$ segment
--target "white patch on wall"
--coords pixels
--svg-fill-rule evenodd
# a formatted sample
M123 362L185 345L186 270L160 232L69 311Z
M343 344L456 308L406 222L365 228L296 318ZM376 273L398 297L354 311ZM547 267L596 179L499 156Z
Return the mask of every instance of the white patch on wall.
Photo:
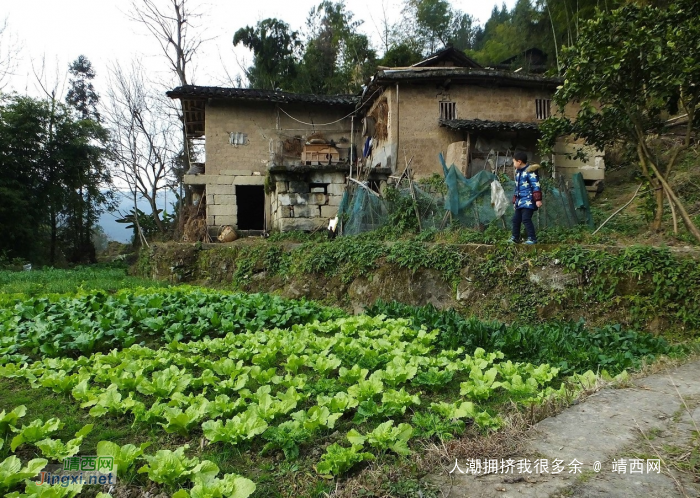
M249 142L246 133L238 132L229 132L229 143L235 146L244 145L248 145Z

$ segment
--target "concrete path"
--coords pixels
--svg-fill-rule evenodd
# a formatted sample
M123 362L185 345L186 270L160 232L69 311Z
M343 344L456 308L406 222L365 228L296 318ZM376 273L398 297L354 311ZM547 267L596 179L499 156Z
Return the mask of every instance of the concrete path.
M456 470L450 475L435 476L430 480L439 485L445 498L573 497L618 497L625 498L660 497L700 497L700 476L686 471L681 472L672 464L687 457L692 440L698 456L699 436L694 433L700 425L700 361L694 361L675 369L636 380L630 388L602 390L556 416L539 422L530 430L530 438L523 455L512 455L513 468L511 472L477 476ZM536 473L534 463L547 460L549 472ZM518 473L518 461L530 459L530 474L523 466ZM459 469L466 472L470 462L458 462ZM562 470L553 474L556 461ZM684 407L679 392L691 412ZM654 467L660 456L658 473Z

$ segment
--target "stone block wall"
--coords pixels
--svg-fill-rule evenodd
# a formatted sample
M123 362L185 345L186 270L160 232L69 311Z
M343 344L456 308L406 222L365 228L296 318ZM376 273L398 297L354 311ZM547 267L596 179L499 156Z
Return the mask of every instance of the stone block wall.
M236 185L254 185L265 186L265 177L263 173L246 170L224 170L218 175L205 174L201 175L185 175L184 184L204 186L206 197L206 221L211 236L218 234L222 227L229 225L236 227L238 223L238 209L236 195ZM269 200L267 197L265 209L267 225L270 226L269 205Z
M265 185L269 165L277 159L276 154L281 143L288 138L299 137L304 141L311 134L321 132L326 140L345 141L349 143L352 136L350 118L340 119L350 112L345 107L295 104L279 104L268 102L254 102L214 100L207 103L206 112L205 175L186 175L185 184L204 185L206 194L207 224L211 234L216 234L225 225L238 226L238 211L235 185ZM344 173L314 172L272 183L274 187L271 195L266 195L265 205L266 227L282 230L311 230L322 224L326 224L329 217L335 216L345 178ZM228 140L231 132L247 134L246 145L232 145ZM326 185L322 188L311 188L309 183ZM338 123L322 126L339 119Z
M306 173L278 172L273 173L274 185L274 190L271 194L271 208L272 228L279 231L302 230L309 231L328 225L328 220L336 215L345 190L345 171L335 171L313 170Z

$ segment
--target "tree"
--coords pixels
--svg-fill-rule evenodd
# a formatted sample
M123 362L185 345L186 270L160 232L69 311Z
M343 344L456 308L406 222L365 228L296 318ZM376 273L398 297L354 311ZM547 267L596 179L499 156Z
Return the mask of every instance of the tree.
M401 42L392 46L385 53L380 61L378 65L390 67L408 67L422 60L423 56L421 52L412 44L405 43Z
M41 248L46 246L46 222L44 196L40 174L40 169L44 150L41 146L46 139L47 108L41 102L25 97L4 98L0 107L0 163L3 173L0 177L0 195L4 201L0 205L0 228L4 236L0 239L0 253L9 258L19 257L37 262L46 258Z
M65 244L60 235L74 192L79 188L93 192L93 213L98 213L104 199L98 194L106 178L80 177L78 173L85 165L84 160L94 165L100 161L104 153L105 130L93 121L76 119L70 109L54 99L41 100L15 96L5 100L0 108L0 165L4 173L0 179L0 190L5 200L0 207L0 226L5 234L0 245L0 250L7 254L55 264L61 251L70 257L73 240ZM48 246L48 255L43 249Z
M69 67L69 72L71 76L70 87L66 96L66 103L74 108L81 119L92 119L98 122L100 121L100 116L97 107L99 101L99 97L94 88L92 81L96 76L91 63L84 55L80 55Z
M143 25L157 41L179 86L184 86L193 83L192 64L199 49L207 40L201 37L196 26L197 21L203 17L203 13L195 8L191 8L193 4L192 0L132 0L130 18ZM169 168L176 178L175 186L179 187L180 206L184 207L183 199L186 195L189 200L189 190L183 193L183 178L197 154L192 142L188 137L183 113L176 101L168 101L165 106L160 106L161 119L176 120L180 125L181 137L179 159ZM180 216L185 213L181 209ZM147 179L146 184L153 179Z
M459 50L471 49L475 41L475 37L478 31L472 17L457 9L453 9L448 0L405 0L402 12L403 21L396 27L397 37L396 44L409 46L424 55L429 55L444 46L450 45Z
M129 187L136 208L138 195L142 197L148 202L151 209L150 216L160 232L165 235L169 227L163 221L156 203L160 192L166 189L171 189L177 180L174 168L178 162L180 148L177 144L176 124L169 120L163 120L165 103L162 96L153 94L149 89L145 76L145 69L134 61L131 71L127 73L118 63L110 71L110 89L108 93L108 104L107 121L111 130L110 151L112 160L114 164L113 175Z
M13 73L17 66L20 52L20 46L15 37L13 37L9 30L8 18L5 18L0 24L0 92L6 85L9 78Z
M668 8L629 6L607 13L601 13L593 20L582 24L576 44L563 52L565 82L554 97L561 110L576 102L579 108L573 117L559 116L545 123L543 145L550 147L557 135L570 134L600 148L622 141L633 145L636 149L641 172L648 182L655 197L655 207L652 228L658 230L661 226L665 200L669 201L675 229L677 210L689 232L700 242L700 232L669 183L669 177L681 152L690 147L693 134L700 129L700 120L697 109L700 99L700 53L697 49L700 44L700 5L694 0L677 0ZM688 116L682 140L659 140L666 129L666 118L679 109Z
M251 50L254 54L253 65L245 72L252 88L264 89L291 88L297 73L297 64L302 46L296 31L291 31L288 24L277 19L269 18L257 23L256 27L247 26L236 31L233 40L234 46L240 44Z
M494 6L490 17L482 28L475 33L471 56L484 64L495 64L522 53L529 48L538 48L547 55L547 66L559 69L559 53L562 47L573 45L578 37L581 24L594 17L598 11L610 11L624 4L627 0L518 0L511 11L504 3L500 8ZM518 66L526 65L526 60L516 60Z
M483 30L475 36L474 51L469 54L483 64L496 64L506 59L519 54L530 48L537 47L548 53L547 37L551 38L552 34L548 29L549 24L543 22L541 12L534 8L530 0L518 0L512 10L508 11L504 3L500 10L495 7Z
M446 45L449 40L449 32L451 13L449 3L445 0L422 0L414 2L416 11L416 19L419 30L418 33L426 39L429 43L429 51L434 52L439 45Z
M82 54L68 67L71 77L65 103L74 109L77 118L85 129L91 128L101 144L98 148L93 147L93 143L87 142L72 162L66 180L65 206L62 212L63 218L60 230L68 260L72 262L83 262L92 263L96 262L95 247L93 241L93 235L102 206L107 204L111 198L100 187L111 183L109 172L104 161L104 146L107 140L107 133L100 123L101 118L97 108L99 97L95 91L91 81L96 76L90 61Z
M311 10L307 19L305 49L293 90L301 93L332 94L357 92L364 81L376 70L376 55L369 42L367 36L357 31L362 22L354 19L354 13L347 11L343 1L335 2L325 0Z
M171 70L175 75L179 84L184 86L189 84L191 75L188 69L201 45L206 41L196 34L190 34L190 28L196 28L195 22L202 17L202 13L190 9L191 1L185 0L170 0L158 2L153 0L133 0L130 18L142 24L158 42Z

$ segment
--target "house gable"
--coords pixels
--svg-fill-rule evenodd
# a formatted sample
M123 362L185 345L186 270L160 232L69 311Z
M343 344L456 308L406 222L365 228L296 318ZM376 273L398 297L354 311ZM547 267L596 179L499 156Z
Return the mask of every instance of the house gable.
M474 60L465 55L464 53L450 46L442 49L429 56L425 59L411 66L412 67L452 67L475 68L482 68L482 66Z

